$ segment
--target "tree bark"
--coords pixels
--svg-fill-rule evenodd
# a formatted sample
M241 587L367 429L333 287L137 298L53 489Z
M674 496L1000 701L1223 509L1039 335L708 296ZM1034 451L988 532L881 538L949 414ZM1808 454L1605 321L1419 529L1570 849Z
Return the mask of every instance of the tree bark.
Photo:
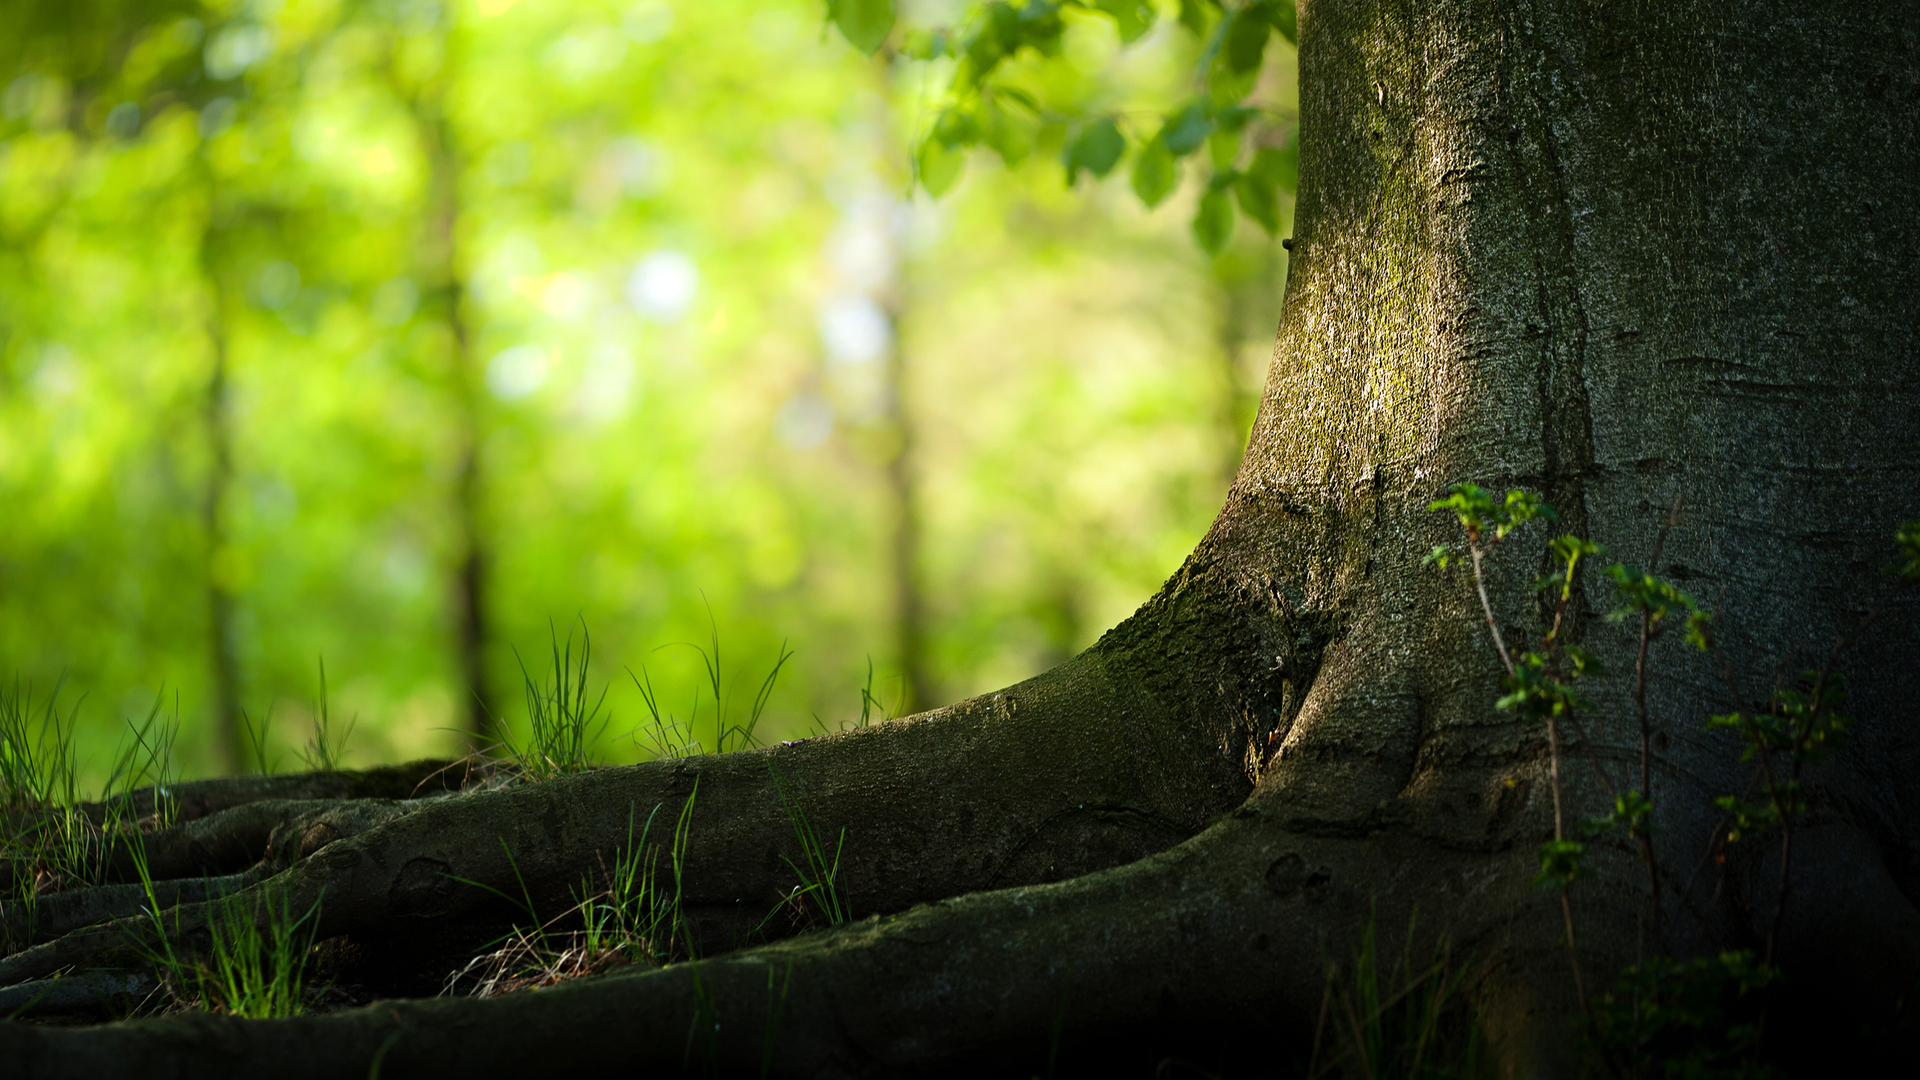
M1410 4L1317 0L1300 11L1302 158L1292 263L1276 355L1247 454L1215 525L1162 592L1085 654L1019 687L872 729L723 757L663 762L438 799L323 846L260 886L323 902L323 933L448 949L512 918L473 880L553 906L638 815L695 804L685 883L699 960L494 999L396 1003L271 1023L185 1016L79 1031L0 1026L0 1052L31 1076L266 1070L325 1077L381 1069L629 1068L819 1076L1033 1069L1054 1042L1095 1061L1095 1038L1136 1073L1198 1044L1213 1068L1270 1071L1306 1057L1327 974L1367 924L1451 940L1504 1076L1577 1076L1582 1067L1559 893L1531 886L1560 801L1569 822L1604 811L1603 769L1621 784L1641 759L1632 677L1638 629L1600 619L1614 604L1597 574L1576 578L1566 634L1615 672L1587 687L1594 709L1563 734L1557 799L1546 731L1496 707L1502 669L1468 583L1421 563L1458 528L1426 507L1457 481L1533 491L1560 509L1560 527L1644 564L1670 506L1683 506L1654 567L1714 607L1734 685L1671 634L1653 645L1648 693L1660 868L1671 889L1654 942L1635 848L1594 844L1594 879L1572 889L1576 954L1592 988L1656 948L1683 958L1757 943L1767 935L1781 869L1776 842L1726 844L1714 796L1748 789L1737 743L1702 726L1707 715L1753 705L1878 612L1833 665L1849 685L1850 740L1807 780L1776 957L1799 992L1772 1023L1861 1015L1894 999L1920 967L1920 740L1915 740L1920 606L1885 568L1920 487L1920 330L1913 305L1920 255L1920 20L1914 4L1495 2ZM793 887L794 847L770 764L826 834L847 827L846 881L861 922L761 945L747 931ZM1546 565L1546 530L1517 533L1487 559L1493 619L1510 642L1539 640L1531 581ZM106 923L0 961L0 981L19 983L110 947L130 930ZM1821 1035L1828 1065L1865 1044Z

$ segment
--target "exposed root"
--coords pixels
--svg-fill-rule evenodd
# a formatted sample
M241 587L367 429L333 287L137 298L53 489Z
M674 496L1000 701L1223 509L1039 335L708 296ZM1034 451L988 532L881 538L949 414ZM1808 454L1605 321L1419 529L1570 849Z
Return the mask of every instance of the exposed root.
M966 1067L968 1061L1045 1061L1050 1038L1080 1057L1188 1052L1175 1031L1234 1032L1213 1048L1259 1057L1276 1035L1309 1030L1324 987L1324 951L1366 920L1376 899L1383 925L1433 890L1462 887L1464 867L1483 868L1480 858L1435 862L1409 843L1299 838L1250 819L1231 818L1170 852L1072 881L968 896L716 958L590 978L564 978L592 970L593 958L569 953L540 972L478 980L491 997L383 1004L331 1015L249 1024L208 1017L172 1017L86 1033L0 1028L0 1055L45 1068L34 1076L75 1076L111 1060L118 1075L138 1077L176 1068L212 1078L271 1069L285 1076L364 1075L377 1060L383 1072L431 1068L436 1072L661 1068L756 1072L765 1062L777 1075L842 1076ZM1382 896L1368 898L1354 886L1378 884L1383 846L1407 868ZM508 995L500 991L534 984L546 988Z

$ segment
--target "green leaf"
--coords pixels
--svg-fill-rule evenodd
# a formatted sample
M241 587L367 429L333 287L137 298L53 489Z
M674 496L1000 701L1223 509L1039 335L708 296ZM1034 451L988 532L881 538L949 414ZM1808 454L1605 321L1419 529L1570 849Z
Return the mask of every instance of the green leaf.
M1158 137L1176 157L1183 156L1198 148L1212 132L1215 126L1204 101L1192 101L1167 118Z
M995 97L987 101L984 107L985 119L984 142L999 154L1006 165L1012 168L1031 152L1035 135L1033 126L1024 116L1006 107Z
M1243 174L1235 180L1234 189L1242 211L1250 218L1259 223L1269 235L1276 235L1279 228L1279 207L1277 195L1273 187L1252 174Z
M1227 64L1234 72L1244 74L1259 69L1271 28L1261 4L1236 13L1226 36L1224 52Z
M1132 43L1147 33L1154 24L1157 14L1155 6L1147 0L1096 0L1095 6L1113 18L1123 43Z
M1574 841L1556 840L1542 843L1538 849L1541 868L1533 883L1538 886L1565 886L1579 878L1590 876L1592 872L1583 865L1585 845Z
M922 145L918 159L918 178L921 184L931 195L938 197L950 190L959 178L964 164L964 152L943 145L938 138L930 137Z
M1161 139L1156 138L1146 145L1136 159L1131 178L1132 189L1148 208L1157 207L1177 185L1177 161Z
M1179 22L1196 36L1204 38L1208 29L1212 22L1214 13L1220 9L1217 0L1180 0Z
M1297 44L1297 12L1294 0L1274 0L1264 6L1269 8L1269 19L1275 30L1291 44Z
M1223 126L1213 132L1208 139L1209 155L1212 163L1216 169L1231 169L1238 155L1241 142L1240 131L1236 128L1228 128Z
M1231 236L1234 223L1234 213L1226 191L1211 187L1202 198L1192 226L1194 234L1201 247L1210 254L1218 254L1226 245Z
M1116 166L1125 149L1125 141L1113 119L1104 118L1087 125L1066 146L1063 155L1069 185L1074 184L1082 168L1097 178L1103 178Z
M964 147L979 141L982 134L982 128L977 118L970 112L955 108L948 108L941 113L934 123L933 136L943 146L951 149Z
M828 16L852 45L865 53L873 54L884 44L895 20L895 0L828 0Z
M1920 522L1909 522L1903 524L1896 530L1895 537L1896 546L1900 554L1900 560L1895 567L1895 572L1914 580L1920 581Z
M979 21L965 47L965 53L974 68L977 77L983 77L1003 59L1013 54L1022 45L1022 31L1019 14L1004 1L987 4L982 10Z

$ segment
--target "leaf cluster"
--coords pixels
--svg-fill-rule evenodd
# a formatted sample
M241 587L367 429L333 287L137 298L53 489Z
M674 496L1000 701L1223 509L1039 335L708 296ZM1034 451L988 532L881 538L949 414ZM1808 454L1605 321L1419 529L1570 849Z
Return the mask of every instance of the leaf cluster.
M1696 1078L1740 1078L1752 1080L1776 1074L1755 1058L1761 1035L1758 992L1780 980L1779 969L1758 961L1752 951L1742 950L1684 961L1659 956L1624 969L1616 985L1596 1001L1594 1034L1600 1050L1630 1076L1655 1075Z
M952 61L952 73L941 105L914 152L916 181L936 198L951 188L962 173L967 149L983 145L997 152L1009 167L1023 161L1042 141L1061 140L1060 159L1070 186L1083 174L1104 179L1132 153L1131 188L1148 208L1159 206L1179 184L1181 160L1202 156L1207 173L1192 229L1197 241L1209 253L1219 253L1232 236L1236 208L1272 236L1280 228L1280 193L1295 188L1298 156L1295 133L1286 130L1277 140L1261 134L1266 110L1248 103L1274 33L1293 43L1297 36L1294 0L1181 0L1179 24L1202 45L1193 94L1184 103L1144 124L1117 113L1047 107L1007 69L1014 59L1031 54L1045 63L1059 57L1069 14L1110 19L1123 45L1137 43L1159 19L1156 6L1146 0L993 0L975 5L953 26L909 29L900 35L899 52L914 61ZM894 36L895 10L891 0L828 0L828 18L854 46L872 54L881 51Z

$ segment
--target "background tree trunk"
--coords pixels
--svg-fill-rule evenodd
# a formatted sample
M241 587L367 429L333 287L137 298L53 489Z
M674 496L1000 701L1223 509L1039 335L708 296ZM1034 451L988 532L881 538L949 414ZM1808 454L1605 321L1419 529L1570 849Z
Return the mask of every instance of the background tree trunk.
M481 379L469 311L469 295L461 251L461 187L464 159L445 99L458 65L457 28L444 29L446 59L427 85L403 90L428 167L429 206L422 245L422 266L429 290L448 331L449 371L447 378L453 414L454 463L453 518L456 526L449 605L465 726L475 749L494 741L495 702L488 681L487 652L492 639L488 586L492 552L486 528Z
M1920 72L1914 4L1468 2L1408 5L1318 0L1300 12L1302 180L1280 341L1248 452L1215 526L1161 593L1084 655L1029 683L892 725L714 760L659 762L347 818L269 886L326 899L324 930L400 946L486 914L486 894L455 879L559 895L638 811L674 812L700 783L687 883L704 956L743 941L740 930L792 885L790 832L765 766L779 767L820 823L846 830L858 923L701 961L490 1001L392 1005L266 1024L191 1017L79 1032L0 1027L0 1050L43 1075L76 1075L111 1059L128 1075L182 1068L343 1075L373 1063L703 1067L812 1076L1030 1067L1054 1032L1091 1055L1096 1037L1132 1065L1193 1045L1214 1062L1268 1070L1304 1056L1326 975L1362 926L1409 927L1472 957L1475 1001L1508 1075L1576 1075L1574 1005L1558 895L1530 884L1554 816L1545 733L1495 706L1501 671L1467 583L1421 564L1458 526L1426 507L1456 481L1538 492L1560 509L1561 527L1644 564L1669 507L1682 506L1656 568L1716 607L1736 690L1671 634L1655 647L1651 688L1661 869L1682 883L1724 827L1710 798L1749 784L1734 741L1703 729L1708 714L1748 706L1878 610L1872 628L1839 656L1856 723L1848 746L1812 776L1778 958L1801 993L1786 1016L1808 1024L1889 1002L1920 967L1916 601L1886 572L1896 522L1915 513L1920 395L1914 289L1920 254ZM1574 898L1578 953L1594 987L1657 946L1684 957L1758 942L1773 908L1774 846L1741 844L1669 902L1656 943L1634 850L1599 843ZM1615 673L1587 687L1595 706L1561 763L1570 820L1602 812L1595 762L1619 778L1638 756L1631 629L1601 620L1613 602L1592 573L1577 580L1569 633ZM1488 561L1494 615L1509 641L1537 641L1545 529L1506 542ZM0 982L36 978L115 939L109 926L0 959ZM1827 1064L1859 1047L1816 1025Z
M209 366L202 411L209 458L202 503L202 521L207 547L206 588L208 619L208 650L215 738L214 757L220 771L231 775L245 771L251 734L245 730L241 700L241 676L234 622L236 599L232 579L228 502L233 482L233 428L231 420L230 357L231 299L219 257L221 198L211 165L201 158L198 170L206 192L207 208L199 248L199 267L208 295L204 323L209 356Z

